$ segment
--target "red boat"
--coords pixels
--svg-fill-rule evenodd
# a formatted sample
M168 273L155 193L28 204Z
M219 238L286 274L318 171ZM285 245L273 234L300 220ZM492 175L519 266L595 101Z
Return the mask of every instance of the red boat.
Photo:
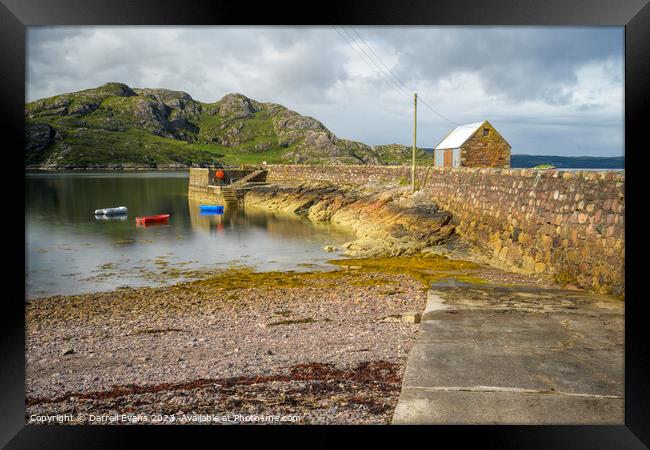
M169 219L170 215L171 214L161 214L159 215L146 216L140 217L136 217L136 224L144 225L147 224L165 222Z

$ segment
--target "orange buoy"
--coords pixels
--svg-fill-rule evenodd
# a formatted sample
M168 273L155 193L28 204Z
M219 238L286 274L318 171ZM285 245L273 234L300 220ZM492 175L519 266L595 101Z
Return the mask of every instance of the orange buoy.
M224 178L224 174L223 170L217 170L215 173L215 175L216 177L221 179Z

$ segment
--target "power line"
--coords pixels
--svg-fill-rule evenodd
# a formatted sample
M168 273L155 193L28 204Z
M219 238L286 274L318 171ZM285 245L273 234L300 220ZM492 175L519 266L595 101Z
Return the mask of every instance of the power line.
M379 65L378 66L363 49L358 42L356 42L352 36L342 27L339 28L346 33L346 35L342 34L334 25L333 29L334 28L337 32L344 40L353 50L364 62L369 67L378 75L380 79L390 85L390 81L391 82L401 89L403 88L396 84L394 80L392 80L385 76L384 72ZM409 94L411 92L405 91Z
M349 27L355 34L359 39L369 50L375 57L375 59L386 69L384 70L391 78L391 79L395 80L404 88L401 88L410 94L411 92L401 80L396 76L392 73L391 69L386 66L372 48L360 35L353 27Z
M398 87L399 90L400 86L391 78L384 75L383 70L378 64L374 63L374 62L370 56L363 49L363 48L345 28L341 27L343 31L347 34L351 41L356 44L358 48L362 51L369 61L373 63L376 68L379 69L379 72L381 76L390 81Z
M369 67L377 74L382 81L386 83L390 86L390 84L385 78L380 71L377 70L377 68L368 62L355 46L353 46L351 41L344 35L335 27L333 27L339 35L346 43L364 62Z
M435 114L452 124L459 126L460 124L447 118L435 110L420 96L419 95L419 100L429 109Z
M372 48L361 36L353 27L350 27L353 31L365 45L385 69L386 73L392 78L397 80L409 93L413 90L408 90L405 83L395 75L394 75L389 67L385 64L383 62ZM420 95L419 98L423 104L435 114L447 121L458 126L459 124L449 119L431 107Z
M389 79L400 89L409 94L414 91L408 89L403 81L393 74L390 68L386 65L372 48L352 26L350 28L375 57L375 59L386 69L382 69L375 63L376 66L388 75ZM459 125L458 123L444 116L433 108L419 95L420 101L432 112L441 118L454 125ZM372 61L372 59L364 50L364 54ZM344 27L342 29L354 40ZM363 48L355 41L354 41L359 47L363 52Z

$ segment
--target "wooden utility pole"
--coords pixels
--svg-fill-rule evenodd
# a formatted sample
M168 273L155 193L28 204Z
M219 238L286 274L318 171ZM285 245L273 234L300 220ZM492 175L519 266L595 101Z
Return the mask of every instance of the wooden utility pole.
M417 93L414 93L414 119L413 138L412 161L412 192L415 192L416 188L415 187L415 172L416 150L417 124Z

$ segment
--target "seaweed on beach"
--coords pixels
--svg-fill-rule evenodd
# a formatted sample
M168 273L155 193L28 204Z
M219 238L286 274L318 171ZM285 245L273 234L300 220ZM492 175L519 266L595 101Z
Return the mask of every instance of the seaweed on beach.
M354 258L347 258L328 260L332 264L353 269L348 270L364 272L391 274L403 274L411 277L421 282L424 287L428 289L433 282L452 276L458 280L471 283L481 283L485 282L480 277L470 275L482 266L468 261L450 259L439 255L416 255L414 256L382 257Z
M208 386L214 386L220 389L230 388L238 386L261 384L273 382L287 382L303 381L307 382L322 381L335 381L340 382L349 381L362 384L385 385L401 383L401 378L398 364L380 360L363 362L352 368L337 368L333 364L313 362L293 365L284 373L270 375L244 376L216 379L199 379L181 383L164 383L149 385L130 385L114 386L111 390L88 392L67 392L62 395L50 398L36 397L27 397L25 406L60 403L68 400L72 397L79 400L102 400L113 399L141 394L177 391L185 391Z
M317 321L312 318L303 318L301 319L285 320L269 323L268 326L289 325L296 324L300 324L313 323Z

